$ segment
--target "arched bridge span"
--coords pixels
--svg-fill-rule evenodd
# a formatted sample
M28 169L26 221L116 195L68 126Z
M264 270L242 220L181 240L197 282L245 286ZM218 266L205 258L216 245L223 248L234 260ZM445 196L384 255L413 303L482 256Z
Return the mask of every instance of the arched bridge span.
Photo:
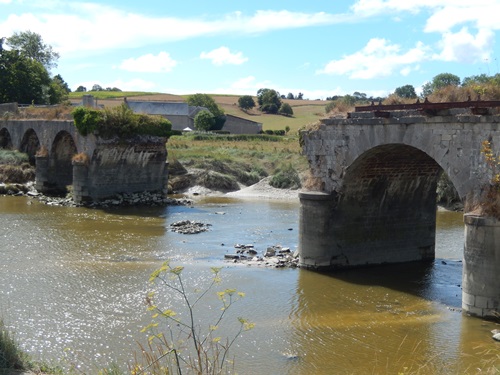
M16 149L29 155L31 161L36 162L36 189L43 193L57 193L66 191L67 186L72 185L74 200L78 203L104 199L119 193L131 193L148 191L165 192L168 176L166 165L167 151L165 145L166 141L165 137L138 136L128 139L103 139L93 134L83 136L78 133L73 121L55 120L8 120L0 122L0 148Z
M436 188L441 171L446 173L463 201L467 212L477 209L491 176L481 151L482 142L489 139L494 149L500 149L500 117L484 112L478 115L467 108L428 112L413 110L386 111L381 115L375 111L350 113L347 118L324 119L318 127L300 133L304 152L308 159L312 176L311 183L316 189L301 192L299 253L301 266L308 268L330 270L381 264L431 260L435 255ZM469 297L490 289L495 297L482 295L481 307L474 301L468 304L468 311L476 307L481 309L479 315L500 307L500 278L494 272L479 288L483 291L465 295ZM483 233L473 238L468 248L481 249L484 258L475 256L482 263L496 264L500 268L500 245L485 239L489 236Z

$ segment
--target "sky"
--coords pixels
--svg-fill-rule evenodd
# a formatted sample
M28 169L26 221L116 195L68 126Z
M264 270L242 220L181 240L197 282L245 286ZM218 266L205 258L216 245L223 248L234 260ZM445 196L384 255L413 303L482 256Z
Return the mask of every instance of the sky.
M51 75L60 74L74 92L80 84L90 90L95 83L105 88L116 87L124 91L143 91L177 94L209 93L216 94L255 95L260 88L272 88L285 95L302 93L310 100L360 92L375 97L388 95L400 86L413 85L418 93L422 85L441 73L452 73L462 78L482 74L499 74L500 0L289 0L285 1L177 0L120 0L98 1L44 0L0 0L0 37L9 37L15 33L29 30L40 34L45 42L60 54L57 67L51 70Z

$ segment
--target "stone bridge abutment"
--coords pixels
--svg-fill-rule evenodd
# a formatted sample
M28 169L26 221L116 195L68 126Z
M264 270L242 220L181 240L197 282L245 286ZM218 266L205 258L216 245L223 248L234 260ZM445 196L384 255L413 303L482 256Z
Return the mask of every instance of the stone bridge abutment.
M439 177L444 170L465 204L467 212L478 207L483 191L491 176L481 152L482 141L489 140L495 149L500 147L499 117L491 115L476 115L465 109L450 109L437 114L413 110L385 112L380 116L375 112L355 112L344 118L325 119L315 128L301 133L304 152L308 158L312 177L319 191L305 191L300 194L301 207L299 248L301 265L311 269L330 270L381 264L433 260L435 255L436 190ZM464 309L482 317L500 308L500 276L492 273L487 283L482 282L480 294L477 287L469 295L465 290L472 284L464 271L464 301ZM500 241L491 246L490 258L486 262L500 268ZM484 233L473 240L475 248L483 246ZM472 261L464 269L473 269L477 263ZM471 296L479 296L477 305Z

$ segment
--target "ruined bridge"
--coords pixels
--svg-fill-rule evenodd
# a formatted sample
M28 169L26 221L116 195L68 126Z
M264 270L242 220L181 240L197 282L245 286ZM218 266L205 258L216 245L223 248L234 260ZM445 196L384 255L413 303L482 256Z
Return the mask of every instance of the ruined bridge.
M78 203L89 201L95 201L111 197L117 193L129 193L149 191L161 192L166 188L168 171L166 166L167 152L165 145L166 139L162 137L140 136L127 140L105 140L93 134L83 136L78 133L73 121L57 120L2 120L0 124L0 148L15 149L28 154L31 161L36 163L36 177L35 188L42 193L62 193L71 184L73 191L73 199Z
M500 149L500 116L489 114L493 111L484 103L473 105L469 103L455 108L450 102L449 106L427 107L420 105L402 107L370 106L349 114L347 118L331 118L322 120L320 125L301 133L304 152L308 159L315 189L301 193L299 253L301 265L308 268L327 270L382 264L432 260L435 256L436 188L442 170L447 174L465 205L465 241L463 287L463 309L478 316L487 316L500 309L500 226L497 220L471 214L477 207L491 176L481 152L482 141L489 140L494 150Z

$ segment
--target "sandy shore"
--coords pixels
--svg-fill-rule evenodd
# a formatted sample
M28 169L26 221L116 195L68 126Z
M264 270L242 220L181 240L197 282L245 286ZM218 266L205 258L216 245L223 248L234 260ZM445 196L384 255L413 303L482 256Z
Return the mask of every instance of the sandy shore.
M195 186L188 189L183 194L190 196L190 195L203 196L224 196L238 198L263 199L297 200L299 199L298 194L300 190L282 189L275 188L269 185L270 177L266 177L257 183L247 187L243 187L239 190L230 192L224 192L216 191L200 186Z

